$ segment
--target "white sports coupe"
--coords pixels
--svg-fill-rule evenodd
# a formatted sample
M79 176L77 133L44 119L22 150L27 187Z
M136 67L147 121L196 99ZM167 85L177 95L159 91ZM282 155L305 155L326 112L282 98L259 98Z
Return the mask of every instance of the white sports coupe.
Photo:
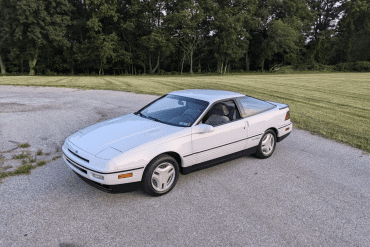
M98 123L79 131L67 138L62 148L64 153L63 158L70 168L83 180L91 185L104 191L113 193L131 191L141 187L146 193L155 196L164 195L173 189L179 177L179 173L186 174L240 157L252 154L259 158L268 158L273 154L276 144L285 138L290 134L293 125L290 118L288 105L258 99L238 93L218 90L199 90L192 89L172 92L161 97L134 113Z

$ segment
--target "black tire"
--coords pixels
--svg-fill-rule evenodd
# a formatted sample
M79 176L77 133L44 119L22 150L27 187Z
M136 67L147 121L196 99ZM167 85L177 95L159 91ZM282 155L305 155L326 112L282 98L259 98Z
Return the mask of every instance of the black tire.
M261 159L265 159L271 156L274 152L276 145L277 140L275 132L271 129L268 129L264 134L261 139L259 145L258 145L256 153L253 155ZM271 148L272 148L267 155L262 149L262 144L263 140L269 135L272 135L273 139L273 144Z
M150 195L155 196L161 196L166 194L170 192L175 186L179 177L179 166L177 161L172 157L168 155L164 154L157 157L150 162L146 168L143 175L142 182L142 187L143 191ZM171 164L175 170L173 176L175 177L171 178L172 183L171 184L168 188L163 191L158 191L154 185L153 186L152 178L154 171L161 165L163 166L167 164ZM170 169L172 168L168 165ZM155 184L157 183L155 180Z

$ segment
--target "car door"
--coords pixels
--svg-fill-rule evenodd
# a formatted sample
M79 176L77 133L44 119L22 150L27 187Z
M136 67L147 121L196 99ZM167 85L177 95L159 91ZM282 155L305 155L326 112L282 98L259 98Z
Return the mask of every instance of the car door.
M226 123L215 126L213 132L204 133L192 134L192 144L193 154L196 155L196 163L200 163L208 161L222 157L231 154L239 152L244 150L246 146L248 134L248 129L246 125L246 120L240 117L239 111L237 106L233 100L235 106L235 110L238 111L239 118ZM213 109L211 107L210 111Z

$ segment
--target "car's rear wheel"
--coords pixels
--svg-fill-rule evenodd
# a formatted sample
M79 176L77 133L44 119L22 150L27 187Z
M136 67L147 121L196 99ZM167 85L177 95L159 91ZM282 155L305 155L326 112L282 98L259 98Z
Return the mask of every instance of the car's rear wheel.
M147 167L143 175L142 184L142 188L147 194L155 196L160 196L166 194L172 190L176 184L179 176L179 167L177 161L172 157L168 155L161 155L150 162Z
M256 157L263 159L270 157L273 153L275 149L276 145L276 135L274 131L270 129L266 131L262 137L257 149L257 151L255 154Z

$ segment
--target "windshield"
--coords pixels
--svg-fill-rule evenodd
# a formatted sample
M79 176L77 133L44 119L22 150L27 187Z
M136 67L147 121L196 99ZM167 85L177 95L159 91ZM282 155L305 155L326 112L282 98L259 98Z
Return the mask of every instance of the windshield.
M164 123L172 125L184 127L188 127L192 125L198 118L207 107L209 103L205 101L195 99L186 97L169 94L151 104L139 112L138 113L140 116L155 120Z

